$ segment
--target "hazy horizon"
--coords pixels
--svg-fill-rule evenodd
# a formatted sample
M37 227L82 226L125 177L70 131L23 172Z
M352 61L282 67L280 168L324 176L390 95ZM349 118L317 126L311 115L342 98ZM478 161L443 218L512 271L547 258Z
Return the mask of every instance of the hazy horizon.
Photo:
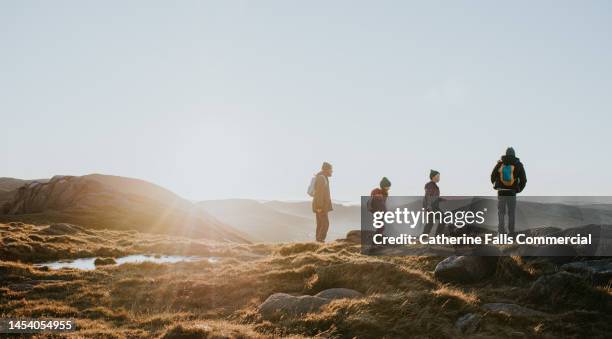
M289 3L275 0L263 3L236 1L212 2L186 1L179 4L151 1L89 3L24 1L0 3L0 113L4 127L0 138L3 163L0 176L33 179L47 178L57 174L76 175L99 173L138 178L158 184L192 200L247 198L266 200L307 200L306 188L324 160L336 167L331 181L332 199L352 202L369 193L383 175L391 178L393 195L421 195L430 167L442 172L442 195L492 195L488 174L507 146L513 146L526 167L528 182L524 195L612 195L612 178L603 171L611 165L608 137L612 120L612 48L610 42L612 4L604 1L583 2L557 1L498 3L483 2L327 2Z

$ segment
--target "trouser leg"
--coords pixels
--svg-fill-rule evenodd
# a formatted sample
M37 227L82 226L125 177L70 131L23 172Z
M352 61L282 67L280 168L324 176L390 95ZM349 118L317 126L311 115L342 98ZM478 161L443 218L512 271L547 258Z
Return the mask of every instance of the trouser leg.
M426 220L427 222L425 225L423 229L423 233L421 234L429 234L431 231L433 227L434 223L438 223L438 226L436 230L439 230L440 226L439 225L442 221L442 219L436 219L436 214L431 213L433 214L427 216ZM439 210L434 209L432 210L427 210L427 213L433 212L437 212Z
M316 233L316 241L320 242L324 242L328 231L329 225L328 213L326 212L319 212L321 213L316 213L316 220L317 224Z
M516 196L508 196L510 197L505 197L507 198L508 216L508 229L510 234L514 234L515 230L515 223L516 201Z
M505 223L506 203L506 196L499 196L498 199L498 232L501 234L506 233L505 228Z
M440 235L444 234L446 226L441 220L440 223L438 223L435 234L438 235Z
M422 234L428 234L428 236L430 232L433 225L433 222L429 222L425 224L423 230Z

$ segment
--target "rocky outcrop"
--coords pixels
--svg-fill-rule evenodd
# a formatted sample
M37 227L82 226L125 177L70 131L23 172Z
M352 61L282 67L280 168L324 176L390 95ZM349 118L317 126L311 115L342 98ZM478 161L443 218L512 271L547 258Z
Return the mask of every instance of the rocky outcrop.
M477 282L490 276L495 273L498 257L468 256L450 256L436 265L434 272L434 276L439 280L443 282L468 283Z
M94 265L97 266L104 266L113 265L117 264L117 263L115 259L111 257L106 258L104 257L99 257L94 260Z
M348 232L346 236L346 241L350 242L351 243L357 243L355 244L361 243L362 231L360 230L352 230Z
M56 224L52 224L43 229L39 232L40 234L49 235L68 235L75 234L83 230L76 225L72 225L63 223L58 223Z
M258 308L260 313L264 319L274 319L286 316L293 317L317 311L323 306L336 299L354 298L361 297L362 294L354 290L343 288L332 288L321 292L314 296L307 295L295 296L284 293L275 293L268 297Z
M560 268L566 271L583 275L589 278L594 285L608 286L612 281L612 259L602 259L600 260L592 260L568 263Z
M284 293L275 293L270 296L259 306L259 310L262 316L266 319L283 316L295 316L308 313L317 310L322 306L330 302L329 299L306 295L300 296L294 296Z
M70 234L80 225L96 228L107 228L123 230L133 229L145 232L164 233L223 241L248 242L247 236L227 225L220 222L197 207L192 203L158 187L140 180L97 175L81 176L55 176L47 182L28 182L15 191L11 200L5 203L0 210L12 217L27 214L29 221L38 219L42 222L54 221L73 224L53 224L45 232L50 235ZM129 188L132 184L137 188ZM153 187L148 190L147 185Z
M482 318L481 314L469 313L457 319L455 323L455 327L461 332L466 334L470 334L476 331L481 323Z
M533 282L528 292L527 297L531 300L548 303L553 306L560 304L565 304L572 303L579 304L591 298L597 298L596 294L591 287L582 276L564 271L560 271L556 273L542 276Z
M105 186L99 182L82 177L66 176L55 176L45 184L37 181L28 183L18 189L12 201L7 202L3 207L4 214L27 214L43 212L49 210L60 210L72 207L83 206L94 204L99 201L101 195L106 195L112 198L114 192L107 190Z

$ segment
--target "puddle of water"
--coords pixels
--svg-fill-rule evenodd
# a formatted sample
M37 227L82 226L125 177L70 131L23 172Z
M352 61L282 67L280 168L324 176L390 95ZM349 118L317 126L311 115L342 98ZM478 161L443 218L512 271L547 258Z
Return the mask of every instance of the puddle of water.
M115 258L118 266L125 263L140 263L144 262L163 263L193 262L196 261L207 260L211 263L215 263L219 260L214 257L184 256L176 255L129 255L127 256ZM48 269L55 270L65 268L71 268L85 270L94 270L96 267L94 263L96 257L90 258L82 258L70 260L63 260L40 264L36 264L37 267L46 266L50 268Z

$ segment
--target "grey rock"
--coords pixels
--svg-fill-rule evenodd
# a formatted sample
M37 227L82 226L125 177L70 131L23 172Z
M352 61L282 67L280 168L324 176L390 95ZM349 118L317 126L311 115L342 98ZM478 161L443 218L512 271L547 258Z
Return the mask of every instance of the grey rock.
M57 224L52 224L50 225L46 228L41 230L40 233L50 235L63 235L74 234L78 233L78 229L77 229L72 225L64 223L55 223Z
M451 256L438 263L434 271L434 276L439 280L445 282L467 283L479 281L490 276L495 272L498 257L465 256Z
M556 273L542 276L532 283L527 295L530 299L547 302L552 305L565 303L569 298L580 298L586 293L591 290L591 287L586 283L584 278L578 275L564 271L560 271Z
M469 313L457 319L456 324L455 322L455 327L462 332L467 334L475 332L478 328L482 319L482 315L473 313Z
M94 265L97 266L102 266L113 265L117 264L117 263L114 258L110 257L107 258L103 257L99 257L94 260Z
M535 317L544 317L549 314L539 311L535 310L515 304L505 303L488 303L481 306L486 310L491 312L503 314L514 317L532 318Z
M259 307L259 311L264 319L271 319L286 316L296 316L316 311L332 300L313 296L294 296L284 293L275 293L268 297Z
M357 291L351 289L343 288L330 288L332 289L327 289L316 294L315 297L317 297L334 300L334 299L357 298L361 297L364 295Z
M307 295L295 296L284 293L275 293L268 297L259 307L259 311L264 319L271 319L286 316L297 316L319 310L323 305L327 304L336 299L355 298L364 296L359 292L351 289L343 288L333 288L322 291L314 296Z
M612 277L612 259L603 259L601 260L593 260L569 263L562 266L561 269L569 272L581 274L586 276L591 279L592 283L598 285L606 285L610 284Z
M352 230L347 233L346 238L347 241L353 243L361 243L361 230Z

